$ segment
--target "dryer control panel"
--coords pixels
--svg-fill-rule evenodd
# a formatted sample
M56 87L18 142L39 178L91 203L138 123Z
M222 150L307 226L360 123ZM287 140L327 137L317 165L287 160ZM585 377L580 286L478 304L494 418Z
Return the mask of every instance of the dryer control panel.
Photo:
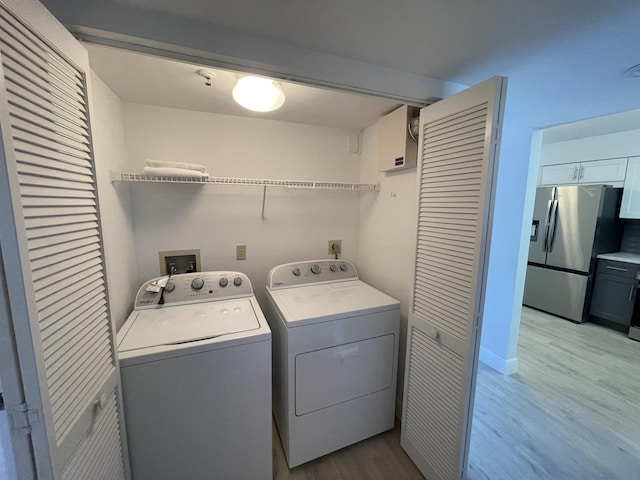
M312 284L351 280L358 280L358 275L355 267L351 262L344 260L317 260L313 261L309 261L290 263L277 266L271 269L268 275L267 284L269 288L274 289Z
M253 295L252 285L247 275L239 272L214 271L212 272L198 272L159 277L149 280L142 285L137 293L134 310L167 306L216 301L251 296Z

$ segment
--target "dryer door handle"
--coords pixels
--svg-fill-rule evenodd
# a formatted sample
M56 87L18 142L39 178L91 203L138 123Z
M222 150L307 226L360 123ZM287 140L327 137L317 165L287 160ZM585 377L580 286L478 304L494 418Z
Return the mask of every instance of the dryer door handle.
M360 351L360 347L358 346L351 346L338 350L337 355L340 360L343 360L350 357L354 357L359 355Z

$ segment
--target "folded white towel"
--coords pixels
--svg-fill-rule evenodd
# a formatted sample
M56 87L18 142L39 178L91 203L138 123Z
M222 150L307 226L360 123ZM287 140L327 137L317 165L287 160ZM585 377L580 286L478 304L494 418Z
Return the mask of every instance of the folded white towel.
M143 174L152 176L169 177L192 178L208 178L209 174L194 170L177 168L161 167L155 167L145 166L143 169Z
M150 167L161 168L173 168L198 171L205 173L206 171L205 166L198 164L182 162L163 161L148 159L147 158L146 165Z

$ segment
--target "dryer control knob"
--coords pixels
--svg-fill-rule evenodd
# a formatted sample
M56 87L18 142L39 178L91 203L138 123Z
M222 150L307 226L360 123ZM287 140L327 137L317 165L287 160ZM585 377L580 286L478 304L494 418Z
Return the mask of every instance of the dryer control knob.
M201 278L197 277L193 279L191 283L191 287L195 290L199 290L204 286L204 282Z
M320 266L317 264L313 264L310 268L310 269L313 274L319 274L321 269L320 270Z
M168 281L164 288L164 291L168 293L174 291L175 289L175 285L173 282L169 281Z
M330 265L330 269L332 272L336 272L337 270L337 266L335 264L331 264L333 265Z
M239 287L242 283L242 278L240 277L235 277L233 281L233 284L237 287Z
M347 271L347 267L348 268L346 264L341 264L340 266L340 270L343 271Z
M221 277L219 281L219 286L224 288L225 287L228 285L228 279L225 277Z
M296 267L294 269L293 267L292 273L296 276L300 276L301 272L300 268Z

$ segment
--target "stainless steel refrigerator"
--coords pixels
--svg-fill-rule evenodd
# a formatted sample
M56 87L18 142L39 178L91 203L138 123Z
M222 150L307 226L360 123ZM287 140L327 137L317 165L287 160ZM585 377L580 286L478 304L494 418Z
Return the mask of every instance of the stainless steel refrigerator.
M620 189L599 185L580 186L541 187L537 189L532 223L524 297L525 305L577 322L584 322L588 317L590 297L597 254L619 251L623 225L618 219Z

